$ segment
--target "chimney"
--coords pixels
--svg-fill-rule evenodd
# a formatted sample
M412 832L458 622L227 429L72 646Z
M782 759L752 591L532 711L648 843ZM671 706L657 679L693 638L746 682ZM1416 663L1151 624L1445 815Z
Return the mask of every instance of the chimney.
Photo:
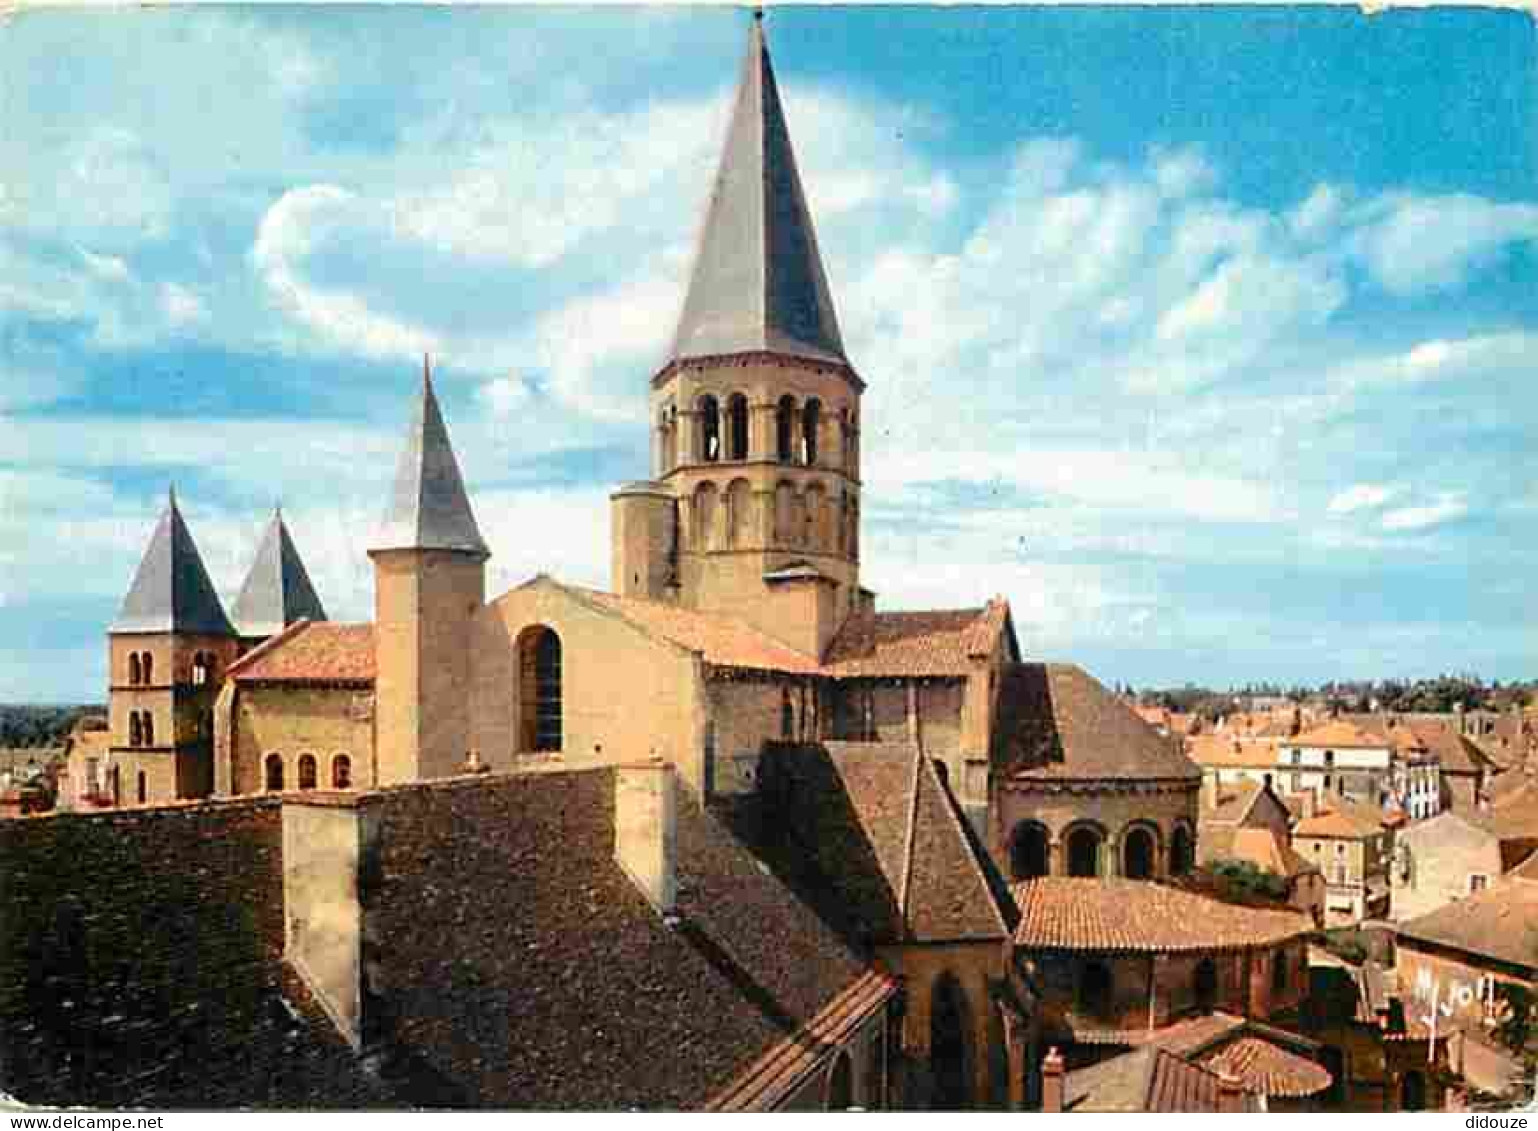
M677 890L676 871L676 780L673 766L659 758L653 760L620 765L615 768L615 855L618 863L657 911L665 917L675 915Z
M1042 1064L1042 1112L1048 1114L1062 1113L1065 1096L1065 1062L1057 1047L1052 1046Z
M1223 1113L1242 1113L1245 1108L1245 1095L1241 1080L1221 1070L1217 1072L1218 1078L1218 1112Z

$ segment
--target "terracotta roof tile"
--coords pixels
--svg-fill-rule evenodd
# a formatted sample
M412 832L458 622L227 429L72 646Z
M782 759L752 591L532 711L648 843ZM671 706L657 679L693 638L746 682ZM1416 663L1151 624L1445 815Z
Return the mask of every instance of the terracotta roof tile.
M1186 740L1185 751L1190 760L1204 767L1243 768L1269 768L1277 765L1277 744L1274 740L1241 738L1226 734L1196 735Z
M969 675L976 660L988 656L1006 627L1009 611L1007 602L999 597L982 608L891 612L851 616L831 643L824 668L826 674L839 678L882 678Z
M1219 1078L1213 1071L1190 1063L1157 1046L1146 1046L1066 1075L1064 1111L1081 1112L1133 1112L1214 1113L1220 1110ZM1245 1111L1260 1110L1256 1096L1244 1096Z
M1325 807L1313 816L1302 819L1293 829L1293 837L1361 839L1376 835L1382 831L1385 814L1371 806L1359 804L1340 797L1328 797L1322 803Z
M1018 945L1038 948L1090 951L1184 952L1216 950L1269 945L1305 934L1313 928L1308 918L1297 912L1244 907L1156 883L1114 878L1044 877L1015 885L1012 890L1021 915L1014 937Z
M1158 734L1121 700L1081 669L1069 664L1006 664L999 688L999 716L992 755L995 773L1016 780L1057 779L1130 780L1199 780L1201 770L1177 749L1173 740Z
M1215 1051L1202 1056L1197 1062L1204 1067L1240 1079L1246 1091L1279 1098L1299 1098L1316 1094L1330 1086L1333 1079L1330 1073L1318 1063L1256 1036L1246 1035L1227 1043Z
M1524 864L1524 877L1506 878L1484 891L1455 901L1399 925L1397 929L1401 940L1422 941L1538 971L1538 951L1532 941L1538 929L1538 883L1525 878L1526 868Z
M1386 733L1343 719L1333 719L1306 731L1289 740L1287 745L1311 748L1387 748L1392 744Z
M1319 868L1296 852L1284 839L1268 828L1240 828L1233 833L1231 853L1235 858L1249 861L1275 874L1289 878L1318 872Z
M328 682L368 684L373 682L375 674L374 629L372 624L351 624L299 621L231 665L228 674L238 682Z

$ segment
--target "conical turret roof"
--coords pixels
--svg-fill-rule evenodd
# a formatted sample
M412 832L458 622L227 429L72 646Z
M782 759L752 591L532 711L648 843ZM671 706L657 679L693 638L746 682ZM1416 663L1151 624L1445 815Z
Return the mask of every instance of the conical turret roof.
M234 631L178 507L173 488L117 617L108 631L115 633L148 633L171 632L233 636Z
M770 351L848 364L804 193L800 181L761 22L755 16L725 146L700 237L685 302L668 360L749 352Z
M232 611L233 619L241 635L247 637L262 637L275 635L298 620L325 621L327 617L278 507L266 529Z
M393 492L380 528L372 544L371 550L422 549L450 550L489 555L489 551L479 532L433 387L429 367L424 360L422 393L416 417L409 431L398 468Z

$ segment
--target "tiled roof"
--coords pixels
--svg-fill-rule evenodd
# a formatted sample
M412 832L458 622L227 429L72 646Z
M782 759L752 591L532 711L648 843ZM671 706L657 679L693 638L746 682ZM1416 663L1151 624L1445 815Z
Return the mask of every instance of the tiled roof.
M875 990L856 1010L878 1008L884 988L861 959L686 790L679 790L676 821L677 921L665 922L614 860L614 771L602 769L502 775L401 787L367 799L386 823L370 914L387 946L378 949L376 983L391 1001L394 1046L454 1087L455 1105L554 1110L697 1108L735 1088L767 1057L782 1057L768 1074L771 1094L800 1071L782 1059L790 1039L817 1046L819 1026L849 1015L852 993Z
M766 852L816 907L845 934L864 944L904 941L932 942L1008 938L1010 909L1001 905L1008 895L996 894L986 853L974 842L932 764L911 746L893 751L890 745L845 743L806 747L778 747L759 763L764 796L775 798L774 808L760 813L764 831L779 842Z
M824 668L826 674L839 678L881 677L965 676L973 670L974 662L990 654L1007 625L1009 611L1007 601L997 597L982 608L856 614L850 617L830 645Z
M1512 964L1538 973L1538 950L1532 942L1538 930L1538 882L1520 877L1505 878L1484 891L1455 901L1399 925L1397 929L1400 940L1421 941Z
M1322 1065L1257 1036L1242 1036L1201 1057L1198 1063L1216 1072L1227 1074L1240 1080L1247 1091L1278 1098L1298 1098L1316 1094L1332 1085L1332 1076Z
M228 674L239 683L273 682L371 684L375 676L374 625L300 621L241 658L229 668Z
M1322 808L1313 816L1302 819L1293 829L1294 838L1307 837L1361 839L1376 835L1383 830L1383 813L1370 806L1358 804L1341 797L1327 797L1321 801Z
M1271 740L1240 738L1226 734L1195 735L1187 739L1185 749L1187 756L1201 766L1219 768L1271 768L1277 765L1277 743Z
M1202 771L1176 748L1173 740L1158 734L1121 700L1081 669L1069 664L1007 664L1002 674L992 760L995 773L1013 780L1198 780Z
M1238 823L1246 817L1264 790L1263 783L1248 779L1229 785L1220 787L1223 791L1214 799L1209 798L1208 792L1204 789L1201 799L1201 820L1224 823Z
M1459 774L1475 774L1494 767L1492 760L1469 739L1461 735L1451 724L1418 720L1402 724L1403 729L1408 729L1428 752L1436 756L1443 772Z
M1286 745L1311 748L1388 748L1392 743L1385 733L1342 719L1333 719L1306 731L1289 740Z
M700 653L706 662L719 666L814 675L820 670L815 659L779 642L741 619L727 615L688 609L662 602L622 597L606 592L563 584L542 576L528 584L544 583L563 589L580 600L619 616L648 633L666 640L689 651Z
M1211 1113L1220 1111L1218 1075L1156 1046L1146 1046L1065 1075L1065 1112L1134 1112ZM1260 1110L1256 1096L1244 1096L1245 1111Z
M1156 883L1114 878L1045 877L1016 884L1012 890L1021 916L1013 937L1018 945L1036 948L1088 951L1180 952L1207 951L1270 945L1307 933L1312 925L1306 916L1295 912L1239 906Z
M1302 875L1319 871L1318 867L1303 857L1273 831L1267 828L1241 828L1233 832L1231 852L1234 857L1252 862L1266 870L1290 879Z

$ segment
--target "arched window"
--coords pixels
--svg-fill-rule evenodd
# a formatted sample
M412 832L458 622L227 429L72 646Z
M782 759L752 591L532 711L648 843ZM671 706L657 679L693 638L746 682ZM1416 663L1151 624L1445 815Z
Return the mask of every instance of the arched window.
M1126 877L1134 879L1153 879L1157 852L1154 836L1150 830L1145 827L1133 827L1124 834L1123 843L1123 873Z
M138 686L142 681L142 675L140 662L138 653L130 653L128 657L129 681L130 685Z
M721 426L719 405L715 397L707 395L700 398L698 403L700 448L698 457L705 462L718 462L721 457Z
M121 767L112 765L108 772L108 780L111 802L114 807L121 804Z
M148 652L141 653L141 663L142 683L148 685L153 683L153 655Z
M273 753L266 756L264 763L264 781L265 789L269 791L280 791L284 789L284 766L281 754Z
M749 416L747 398L740 392L729 397L727 411L727 458L731 460L744 460L748 458L749 450Z
M143 805L147 803L147 774L142 770L137 773L137 798L138 804Z
M194 657L192 671L192 683L197 686L206 685L212 678L213 656L207 652L197 652Z
M728 544L733 547L746 546L752 539L751 534L752 496L750 484L744 479L735 479L728 487L725 500L727 512Z
M298 789L303 790L314 790L317 785L317 761L314 755L306 753L301 755L298 761Z
M1219 988L1217 971L1214 962L1209 958L1200 961L1195 970L1193 978L1193 995L1196 1007L1201 1012L1211 1012L1215 1007Z
M694 522L693 543L697 551L717 549L716 527L717 521L717 490L714 484L706 482L699 485L694 495L693 518Z
M937 1110L963 1110L972 1106L969 1010L966 999L955 976L947 972L937 979L932 992L930 1016L930 1054L935 1088L931 1106Z
M782 687L781 708L781 739L788 741L793 739L795 730L795 711L789 689Z
M1080 970L1077 1003L1078 1011L1087 1017L1104 1018L1110 1014L1113 996L1113 977L1111 969L1106 963L1096 960L1092 960L1085 963Z
M1023 821L1016 825L1010 841L1010 862L1012 879L1023 880L1046 876L1049 870L1049 837L1046 828L1034 821Z
M660 409L658 421L660 474L667 474L677 466L677 445L676 410L671 404Z
M1072 831L1067 838L1068 875L1078 877L1093 877L1100 875L1100 864L1102 837L1098 830L1089 826L1080 826Z
M1172 834L1170 848L1170 874L1177 876L1187 875L1194 865L1194 849L1189 830L1184 824L1178 824Z
M143 736L140 715L136 711L129 714L129 746L136 747L143 745Z
M562 662L562 644L555 632L546 626L534 626L524 632L520 639L521 707L522 726L521 749L528 752L561 752L563 744Z
M351 788L351 778L350 757L345 754L336 754L332 762L332 788L339 790L347 790Z
M795 490L792 484L782 481L775 487L775 541L778 546L793 546L796 534L796 521L797 499Z
M811 399L804 405L801 423L801 463L810 466L815 465L818 458L818 435L820 427L821 404L817 399Z
M153 714L148 711L142 712L141 728L144 746L151 746L155 745L154 729L154 721Z
M852 1064L847 1051L840 1051L833 1064L829 1077L825 1110L837 1112L847 1111L854 1106Z
M807 488L803 496L803 508L804 542L809 548L821 550L829 547L825 538L826 528L826 494L821 484L814 483Z
M788 395L781 398L776 407L776 453L778 461L788 463L793 460L796 410L794 398Z

